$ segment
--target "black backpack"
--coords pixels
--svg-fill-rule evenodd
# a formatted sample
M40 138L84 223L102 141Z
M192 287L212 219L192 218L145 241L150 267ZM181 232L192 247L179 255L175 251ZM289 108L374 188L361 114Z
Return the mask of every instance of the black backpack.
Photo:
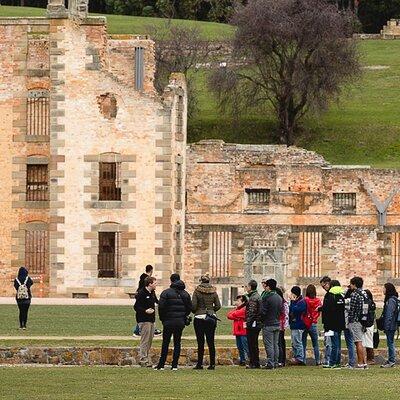
M372 326L374 325L375 317L376 305L368 296L364 291L362 291L363 301L362 315L361 318L360 322L362 326L367 328Z

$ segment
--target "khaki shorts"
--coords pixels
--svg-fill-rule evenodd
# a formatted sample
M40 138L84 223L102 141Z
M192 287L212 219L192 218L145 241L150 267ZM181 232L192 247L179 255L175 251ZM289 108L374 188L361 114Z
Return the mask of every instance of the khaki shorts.
M354 342L362 342L364 336L363 327L360 322L354 322L348 324L348 328L352 334Z

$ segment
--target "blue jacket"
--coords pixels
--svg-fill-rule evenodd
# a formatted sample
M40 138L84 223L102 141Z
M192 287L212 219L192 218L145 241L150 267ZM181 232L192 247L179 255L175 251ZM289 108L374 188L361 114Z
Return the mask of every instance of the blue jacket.
M304 299L301 295L297 300L291 300L289 308L289 320L290 328L291 330L298 329L304 330L305 329L305 325L303 321L302 316L306 311L307 307Z
M384 331L393 331L397 330L397 323L398 303L398 299L394 296L392 296L385 302L384 307L383 313L384 323Z

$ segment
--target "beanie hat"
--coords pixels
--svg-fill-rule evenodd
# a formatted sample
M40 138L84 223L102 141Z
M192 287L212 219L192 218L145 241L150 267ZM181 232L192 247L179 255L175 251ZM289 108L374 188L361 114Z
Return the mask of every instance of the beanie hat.
M298 286L293 286L291 289L291 293L292 293L298 297L301 295L301 288Z

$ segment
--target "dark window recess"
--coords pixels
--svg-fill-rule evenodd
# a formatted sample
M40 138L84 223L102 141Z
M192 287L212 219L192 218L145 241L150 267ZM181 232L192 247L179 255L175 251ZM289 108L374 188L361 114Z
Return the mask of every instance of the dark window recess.
M27 136L49 136L50 106L49 96L47 91L33 91L28 94L27 105Z
M182 134L183 132L183 117L184 105L183 96L179 96L178 98L177 105L177 115L176 130L177 134Z
M29 201L49 201L48 173L48 164L28 164L27 167L26 200Z
M355 214L356 212L356 193L334 193L333 196L333 211L334 213L345 214Z
M268 206L270 203L270 189L245 189L246 192L248 197L248 205L257 205Z
M25 236L25 265L26 267L32 275L36 275L45 274L48 270L48 232L41 230L39 231L26 231Z
M116 232L99 232L99 243L98 266L98 278L118 278L120 273L121 262L120 247L120 233Z
M135 89L138 90L143 90L144 84L144 48L140 47L136 47L135 50Z
M99 164L99 201L121 201L121 184L120 167L120 163L106 163L104 162Z

